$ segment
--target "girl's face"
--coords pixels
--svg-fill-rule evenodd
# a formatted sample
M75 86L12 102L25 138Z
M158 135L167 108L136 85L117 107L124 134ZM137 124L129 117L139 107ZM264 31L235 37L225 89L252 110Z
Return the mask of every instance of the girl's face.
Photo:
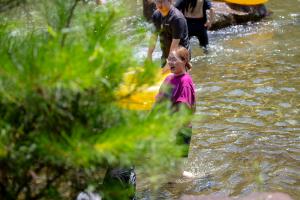
M176 54L177 53L173 51L173 52L170 53L168 59L167 57L167 62L170 68L171 72L175 74L176 75L180 75L186 72L186 71L185 67L186 63L184 60L180 59L180 57Z

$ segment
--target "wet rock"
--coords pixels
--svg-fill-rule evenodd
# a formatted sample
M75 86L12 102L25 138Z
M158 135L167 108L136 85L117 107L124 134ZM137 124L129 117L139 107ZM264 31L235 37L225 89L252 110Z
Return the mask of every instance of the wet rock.
M262 19L271 14L267 9L264 4L257 5L253 6L246 6L235 4L220 2L212 2L213 7L215 11L215 19L212 25L211 30L215 30L227 27L228 26L245 23L248 22L253 22L258 21Z
M242 23L258 21L271 14L267 9L264 4L257 5L253 6L246 6L235 4L220 2L212 2L212 7L214 8L215 12L215 19L213 23L212 24L211 30L215 30ZM147 21L151 21L151 17L156 8L153 0L143 0L143 14L145 18Z
M223 196L217 195L210 195L206 196L200 195L202 196L188 195L184 195L179 199L182 200L293 200L289 195L282 193L272 193L264 192L262 193L253 193L245 197L239 198L231 198Z

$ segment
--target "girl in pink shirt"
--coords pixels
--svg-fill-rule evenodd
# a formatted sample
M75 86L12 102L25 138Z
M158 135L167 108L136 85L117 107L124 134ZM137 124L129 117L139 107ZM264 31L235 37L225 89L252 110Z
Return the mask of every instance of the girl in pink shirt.
M172 108L175 112L178 111L180 106L185 106L193 112L195 111L195 101L196 103L194 84L191 77L188 72L192 67L189 61L189 52L185 47L180 47L170 53L167 59L167 62L172 74L166 77L159 91L159 93L156 97L156 102L158 103L165 100L170 100L172 104ZM191 125L182 128L177 136L177 144L185 144L183 156L187 156L192 130Z

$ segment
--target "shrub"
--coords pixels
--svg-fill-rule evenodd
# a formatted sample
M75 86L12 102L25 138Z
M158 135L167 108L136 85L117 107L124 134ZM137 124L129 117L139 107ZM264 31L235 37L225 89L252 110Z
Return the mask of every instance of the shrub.
M126 15L111 4L100 7L77 0L56 0L52 1L28 1L25 13L22 9L1 13L0 30L0 143L0 196L6 199L71 199L79 191L91 186L97 190L100 186L101 169L109 165L137 165L145 173L152 174L148 178L158 177L160 170L174 165L175 157L179 155L178 149L174 144L176 130L186 121L186 113L181 113L172 117L164 105L150 113L133 111L120 108L117 102L121 97L115 94L122 83L122 78L129 68L136 71L137 87L151 82L156 71L152 65L146 65L139 71L141 64L134 59L131 44L137 42L128 40L128 33L124 29L124 19Z

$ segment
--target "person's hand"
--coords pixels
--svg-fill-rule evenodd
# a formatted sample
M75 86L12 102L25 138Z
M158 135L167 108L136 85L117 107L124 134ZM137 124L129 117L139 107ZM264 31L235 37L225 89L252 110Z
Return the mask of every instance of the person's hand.
M210 29L212 24L210 21L211 20L207 20L205 24L203 25L206 27L208 28L206 29Z

